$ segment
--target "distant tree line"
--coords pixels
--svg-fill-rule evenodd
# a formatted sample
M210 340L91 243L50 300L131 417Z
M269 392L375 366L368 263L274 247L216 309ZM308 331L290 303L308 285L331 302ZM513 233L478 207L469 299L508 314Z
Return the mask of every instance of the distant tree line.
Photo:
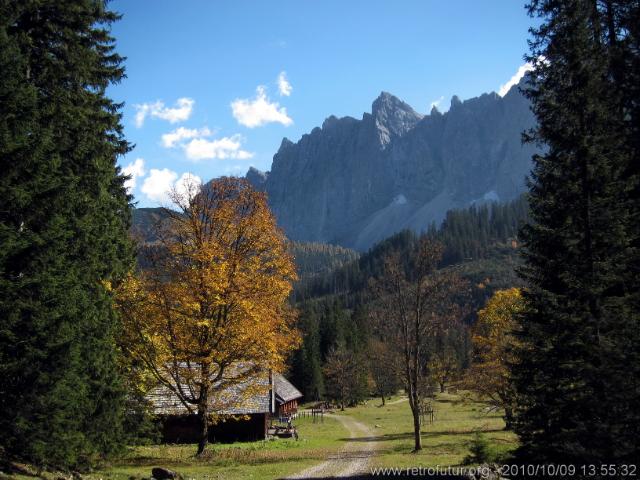
M296 262L298 276L300 281L307 281L332 271L346 264L358 259L359 255L356 251L336 245L317 242L289 242L289 249Z
M444 244L444 250L440 266L444 267L461 262L490 258L515 249L518 245L518 230L529 220L527 201L524 195L510 202L486 204L447 212L445 218L438 228L434 223L423 234ZM384 259L392 251L408 252L415 248L421 235L409 230L404 230L377 244L359 258L352 260L333 270L311 278L303 278L296 286L294 294L296 302L327 295L349 295L349 303L367 288L369 279L380 275L383 270Z
M503 203L493 203L462 209L448 211L441 226L437 229L434 224L427 232L429 236L438 240L445 245L442 261L443 266L449 265L459 262L487 258L493 253L498 245L517 246L519 230L529 219L528 203L525 194L512 201Z

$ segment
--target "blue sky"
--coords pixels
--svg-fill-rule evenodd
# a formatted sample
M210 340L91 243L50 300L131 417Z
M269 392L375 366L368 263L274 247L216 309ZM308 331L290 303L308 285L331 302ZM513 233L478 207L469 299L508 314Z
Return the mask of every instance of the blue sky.
M127 78L108 92L117 101L125 101L124 120L126 138L137 146L119 163L136 177L129 185L140 207L166 204L165 190L189 174L205 181L221 175L243 175L251 165L267 171L283 137L296 141L330 115L361 117L381 91L388 91L412 105L418 112L427 113L435 101L443 112L454 94L464 99L500 89L519 71L527 48L528 29L532 22L519 0L470 1L400 0L245 1L207 0L114 0L109 6L125 16L113 28L119 54L126 56Z

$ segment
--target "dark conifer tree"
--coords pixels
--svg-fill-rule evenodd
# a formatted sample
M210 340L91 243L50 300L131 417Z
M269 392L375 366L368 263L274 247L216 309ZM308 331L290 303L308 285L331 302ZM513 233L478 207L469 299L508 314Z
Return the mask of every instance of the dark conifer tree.
M292 380L301 390L304 395L306 401L320 400L324 395L325 390L321 366L322 357L320 346L319 320L314 308L308 304L301 307L299 318L299 326L300 331L304 332L303 341L299 349L295 351L291 359L291 370Z
M536 66L527 91L540 124L530 139L547 146L546 153L535 157L530 190L531 224L524 229L525 263L522 273L529 286L526 295L528 306L521 325L521 360L512 368L518 395L515 429L521 439L520 458L528 463L596 464L627 463L640 459L638 428L638 347L640 327L637 308L633 307L633 286L627 264L635 240L632 203L629 197L630 179L626 171L630 161L626 132L628 117L621 105L621 96L613 71L607 35L607 3L594 0L533 0L528 11L543 21L534 31L530 59Z
M106 96L107 87L123 78L122 58L115 53L108 26L118 18L101 0L0 0L0 229L0 445L9 455L44 465L64 467L77 466L116 449L120 432L123 393L117 370L115 344L117 320L112 309L108 284L116 282L132 265L132 254L127 232L130 224L129 200L115 160L130 149L122 134L120 107Z

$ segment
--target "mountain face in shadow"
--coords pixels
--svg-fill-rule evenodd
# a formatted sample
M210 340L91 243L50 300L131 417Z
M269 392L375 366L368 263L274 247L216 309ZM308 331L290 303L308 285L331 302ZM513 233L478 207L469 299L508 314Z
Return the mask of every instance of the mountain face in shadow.
M512 200L525 190L525 178L531 169L531 156L537 151L534 146L521 144L521 133L536 124L527 99L514 86L503 98L492 92L462 102L454 95L449 112L441 113L435 108L427 115L422 115L393 95L383 92L373 103L371 113L365 113L361 119L330 117L295 143L285 138L274 157L271 172L261 172L251 167L246 177L255 187L268 193L270 204L281 226L291 240L334 243L361 251L405 228L419 232L442 220L447 210L466 207L474 203Z

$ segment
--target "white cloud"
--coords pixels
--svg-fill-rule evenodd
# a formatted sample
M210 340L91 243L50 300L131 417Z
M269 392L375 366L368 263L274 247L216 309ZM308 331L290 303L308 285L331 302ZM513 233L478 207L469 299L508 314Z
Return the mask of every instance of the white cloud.
M240 159L247 159L253 157L253 153L246 151L242 149L242 137L238 134L228 137L212 140L208 140L204 138L194 138L183 146L187 158L195 161L209 159L225 159L229 158Z
M443 100L444 100L444 96L442 96L435 100L430 103L430 110L435 107L438 108Z
M253 99L236 99L231 104L232 112L235 119L242 125L252 128L275 122L287 126L292 124L293 120L288 116L285 107L280 107L278 102L271 102L267 96L265 86L258 86L256 90L256 97Z
M279 75L277 81L279 93L282 96L290 96L293 89L291 85L286 76L286 72L282 71Z
M123 174L129 176L130 178L124 182L124 185L130 195L136 187L137 178L141 177L145 175L144 162L143 158L137 158L132 162L122 169Z
M157 169L151 169L148 177L144 181L141 190L150 200L160 203L169 203L169 193L174 185L178 177L177 173L171 170L165 168L161 170Z
M196 161L211 159L247 159L252 158L254 154L242 149L243 137L238 134L217 139L207 139L215 133L207 127L197 129L191 129L180 127L173 131L162 135L162 145L167 148L172 148L179 146L183 149L187 158L191 160Z
M135 122L136 127L139 128L143 126L146 116L153 110L157 110L163 108L163 103L159 101L152 104L148 103L142 104L135 104L134 107L136 109Z
M133 105L136 109L135 124L138 128L142 127L147 116L158 118L174 123L187 120L191 115L195 101L190 98L183 97L178 99L174 108L166 107L163 102L159 100L155 102L139 104Z
M157 169L151 169L149 175L145 180L140 190L151 200L160 204L166 205L170 203L170 194L173 189L179 194L183 195L187 194L192 195L198 192L202 183L201 178L189 172L185 172L178 179L178 174L170 169L165 168L161 170Z
M177 144L183 140L194 138L205 137L211 136L214 132L209 129L210 128L205 127L198 129L189 129L182 127L180 127L173 131L162 135L162 145L167 148L173 148Z
M517 71L511 78L508 82L500 86L498 93L503 98L513 86L518 84L518 83L528 71L531 71L534 67L529 61L519 67Z

